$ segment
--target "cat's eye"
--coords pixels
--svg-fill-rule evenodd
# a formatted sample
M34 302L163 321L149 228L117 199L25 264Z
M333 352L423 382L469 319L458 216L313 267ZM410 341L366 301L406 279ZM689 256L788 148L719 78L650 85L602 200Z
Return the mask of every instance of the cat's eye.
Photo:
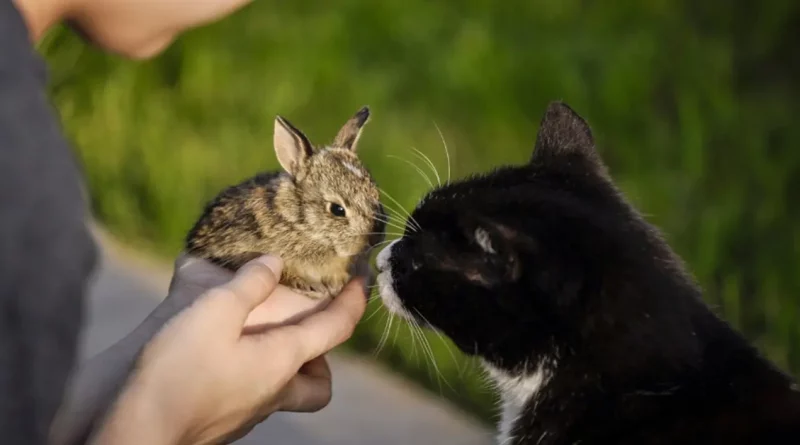
M346 212L344 208L340 205L335 203L328 203L328 211L333 215L338 217L342 217L346 216Z

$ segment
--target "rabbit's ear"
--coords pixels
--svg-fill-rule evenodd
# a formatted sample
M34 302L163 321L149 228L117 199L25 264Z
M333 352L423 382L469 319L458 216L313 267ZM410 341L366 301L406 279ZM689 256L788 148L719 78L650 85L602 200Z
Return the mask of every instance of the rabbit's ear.
M364 106L350 119L343 126L338 133L333 143L333 146L339 148L344 148L355 152L357 149L357 144L360 137L363 126L367 123L370 115L370 111L368 107Z
M313 148L306 136L289 122L281 116L277 116L275 120L274 131L274 146L277 158L284 170L292 175L296 173L297 167L301 162L309 157L313 154Z

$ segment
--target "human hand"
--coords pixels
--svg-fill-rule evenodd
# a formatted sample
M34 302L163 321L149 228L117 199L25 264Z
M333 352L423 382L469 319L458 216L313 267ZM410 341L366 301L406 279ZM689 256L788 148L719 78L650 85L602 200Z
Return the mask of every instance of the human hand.
M200 258L182 252L175 262L173 277L170 284L167 298L156 311L157 316L170 318L188 306L209 289L226 284L234 278L235 273ZM277 285L266 300L251 311L244 325L246 332L253 332L294 322L327 306L329 299L315 300L299 294L282 285ZM364 262L354 271L354 275L366 277L370 272Z
M310 300L276 285L282 265L278 259L262 259L249 262L231 280L204 293L188 308L171 320L143 352L137 372L133 376L94 443L102 444L147 443L216 443L237 439L276 410L297 411L315 411L327 405L331 396L330 371L322 355L348 339L364 311L366 304L362 278L348 284L341 294L323 308L310 308L308 317L281 320L263 311L267 322L279 326L264 330L257 334L243 334L246 324L263 326L265 320L252 317L256 310L280 295L286 295L286 301L306 301ZM201 279L196 286L190 285L179 291L172 282L170 298L191 298L192 292L202 288ZM205 278L214 281L216 275L210 272Z

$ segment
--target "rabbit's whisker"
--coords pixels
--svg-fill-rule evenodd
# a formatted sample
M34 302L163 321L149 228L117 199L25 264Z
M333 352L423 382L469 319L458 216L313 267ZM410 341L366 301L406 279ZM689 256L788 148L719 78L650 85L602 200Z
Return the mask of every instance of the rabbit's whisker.
M442 141L447 159L448 172L447 173L447 181L449 184L451 177L451 161L449 153L448 147L443 134L440 129L438 125L434 122L434 124L439 134Z
M410 161L405 159L398 156L391 155L387 155L387 157L400 160L407 163L413 167L430 186L432 188L434 187L433 184L431 180L420 167Z
M428 156L423 153L415 147L411 147L411 148L419 158L426 162L431 168L437 179L438 186L441 186L441 178L435 165ZM431 185L432 189L433 187L432 183Z

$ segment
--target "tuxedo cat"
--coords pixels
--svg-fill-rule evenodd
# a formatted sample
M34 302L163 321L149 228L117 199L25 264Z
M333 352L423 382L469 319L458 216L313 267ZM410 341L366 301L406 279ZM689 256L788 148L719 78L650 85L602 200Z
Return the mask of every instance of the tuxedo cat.
M433 190L416 206L402 236L378 254L378 282L383 303L389 310L443 332L465 353L478 356L502 393L503 411L498 439L501 445L684 444L800 444L800 388L788 375L780 371L707 307L695 282L655 227L647 223L617 190L596 150L589 125L564 103L552 103L545 112L531 159L526 165L507 167Z

